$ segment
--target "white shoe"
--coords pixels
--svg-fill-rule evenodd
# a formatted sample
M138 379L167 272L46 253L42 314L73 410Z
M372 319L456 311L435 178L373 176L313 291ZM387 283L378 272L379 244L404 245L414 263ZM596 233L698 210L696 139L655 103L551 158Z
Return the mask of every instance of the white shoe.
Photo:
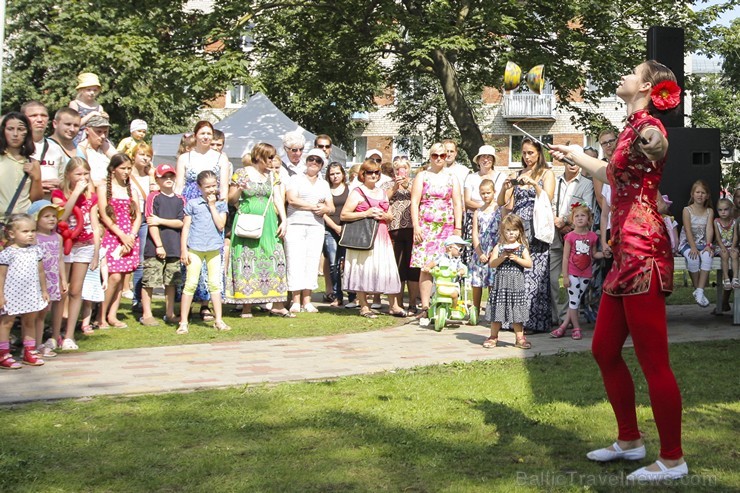
M347 304L343 306L348 309L353 309L358 307L358 303L354 301Z
M587 458L594 461L605 462L616 460L641 460L645 458L646 454L646 450L644 445L639 447L626 450L622 450L618 445L616 441L612 446L615 450L610 450L607 448L598 449L587 453Z
M301 311L301 309L300 304L297 303L293 303L290 307L289 312L294 313L300 313Z
M76 344L74 340L65 338L63 341L61 349L64 350L78 350L79 348L77 344Z
M427 327L430 325L431 321L429 318L423 317L419 319L419 326L422 327Z
M699 293L698 289L695 289L692 293L693 296L696 302L699 306L702 306L702 299L701 299L703 295Z
M304 304L303 310L304 312L311 313L316 313L319 311L313 304L309 303L305 305Z
M128 299L132 299L134 298L134 294L133 291L129 290L125 290L127 291L123 291L121 294L122 297Z
M375 303L371 304L371 309L373 309L377 310L382 308L382 304L380 303Z
M686 462L670 468L666 466L659 460L654 463L659 466L660 470L658 471L650 471L645 467L639 469L633 472L626 477L626 481L649 482L655 482L680 479L688 474L688 467Z
M53 337L49 337L43 345L50 350L54 350L58 348L59 347L57 342Z
M703 293L702 292L700 299L700 306L705 307L709 306L710 302L709 301Z

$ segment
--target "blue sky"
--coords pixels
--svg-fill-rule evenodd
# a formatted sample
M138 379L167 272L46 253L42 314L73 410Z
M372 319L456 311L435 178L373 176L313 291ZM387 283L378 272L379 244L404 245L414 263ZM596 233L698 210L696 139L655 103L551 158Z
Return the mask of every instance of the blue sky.
M736 18L740 17L740 6L735 6L732 10L725 13L720 17L719 22L721 24L727 26ZM700 10L706 6L715 5L722 2L719 0L710 0L705 3L707 4L699 3L696 7Z

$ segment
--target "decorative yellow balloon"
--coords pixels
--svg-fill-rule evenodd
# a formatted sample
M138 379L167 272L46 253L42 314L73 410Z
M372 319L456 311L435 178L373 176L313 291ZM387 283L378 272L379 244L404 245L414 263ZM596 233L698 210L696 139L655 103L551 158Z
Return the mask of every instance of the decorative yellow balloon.
M506 65L504 77L504 91L511 91L517 89L521 83L522 75L522 70L516 63L508 61ZM538 65L530 69L526 74L526 81L527 85L532 92L536 94L541 94L545 84L544 73L544 65Z

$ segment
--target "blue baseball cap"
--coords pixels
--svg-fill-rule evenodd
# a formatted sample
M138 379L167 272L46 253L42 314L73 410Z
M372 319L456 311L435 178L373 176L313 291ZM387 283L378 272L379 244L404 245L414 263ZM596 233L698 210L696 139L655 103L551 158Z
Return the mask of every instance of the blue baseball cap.
M36 220L43 209L48 208L54 208L57 212L57 217L60 218L63 214L64 210L61 206L54 204L48 200L42 199L43 200L38 200L32 203L27 212L30 215Z

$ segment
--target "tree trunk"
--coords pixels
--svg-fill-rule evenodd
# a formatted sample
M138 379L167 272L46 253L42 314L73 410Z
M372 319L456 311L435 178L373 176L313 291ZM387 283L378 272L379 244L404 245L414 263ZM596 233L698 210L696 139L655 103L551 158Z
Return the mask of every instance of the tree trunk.
M431 54L433 62L433 70L441 85L443 93L452 116L459 130L461 137L460 147L467 153L469 159L476 155L478 150L484 143L482 134L470 107L465 99L456 76L455 70L441 49L434 49Z

